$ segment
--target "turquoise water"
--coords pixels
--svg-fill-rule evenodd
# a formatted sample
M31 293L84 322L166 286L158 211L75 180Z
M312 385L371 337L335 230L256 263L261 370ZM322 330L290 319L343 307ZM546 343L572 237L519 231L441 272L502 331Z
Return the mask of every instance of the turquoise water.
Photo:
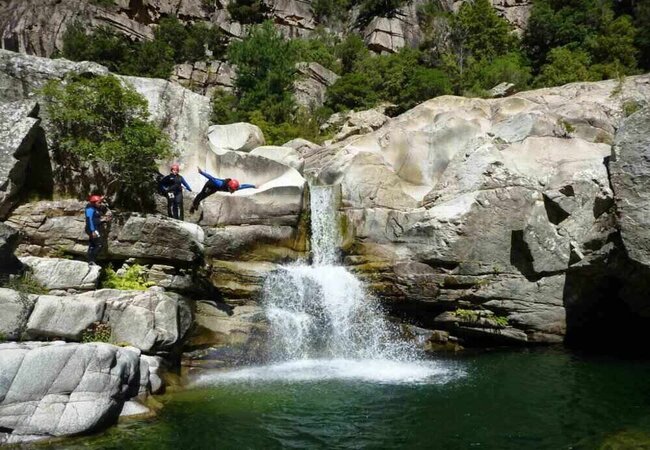
M345 380L328 377L322 380L292 381L260 381L252 377L208 382L216 385L191 389L164 397L165 407L156 419L122 424L98 436L79 438L48 446L53 448L176 449L425 449L474 449L650 448L650 362L576 356L562 351L537 350L510 352L494 352L435 361L436 367L443 368L428 379L380 382L352 378Z

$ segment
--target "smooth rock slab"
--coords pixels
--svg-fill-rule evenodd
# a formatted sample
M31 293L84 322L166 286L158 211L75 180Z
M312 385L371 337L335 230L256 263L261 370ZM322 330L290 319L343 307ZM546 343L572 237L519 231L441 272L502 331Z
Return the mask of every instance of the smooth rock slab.
M80 296L71 296L65 297L46 295L40 295L37 300L33 311L27 324L27 333L34 337L58 337L73 340L79 340L83 331L94 322L101 321L104 314L105 301L101 299L88 298Z
M0 344L0 427L11 430L11 438L42 436L66 436L100 429L116 420L125 400L138 393L139 369L139 356L136 350L100 343L86 344L66 343L57 343L38 347L16 344Z
M24 257L19 260L31 269L32 275L36 281L48 289L66 289L89 290L97 288L100 273L100 266L89 266L86 262L56 258Z

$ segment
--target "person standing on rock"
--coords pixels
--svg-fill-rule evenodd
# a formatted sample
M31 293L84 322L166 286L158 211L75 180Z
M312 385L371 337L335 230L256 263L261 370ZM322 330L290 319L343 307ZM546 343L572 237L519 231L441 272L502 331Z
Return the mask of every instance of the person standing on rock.
M99 195L90 195L88 203L85 208L85 231L89 237L89 245L87 255L89 265L95 265L97 256L102 247L100 231L101 225L103 221L102 215L101 204L103 197Z
M167 204L168 216L180 220L184 220L183 199L183 185L189 192L193 192L187 181L179 174L180 166L176 163L171 165L170 169L171 173L161 179L158 184L159 190L161 193L167 197Z
M197 167L198 172L202 175L207 178L207 180L199 194L194 198L193 203L190 209L190 214L197 210L201 201L216 192L220 191L233 193L238 190L250 188L256 188L256 186L252 184L240 184L238 180L230 178L221 179L213 176L204 171L199 167Z

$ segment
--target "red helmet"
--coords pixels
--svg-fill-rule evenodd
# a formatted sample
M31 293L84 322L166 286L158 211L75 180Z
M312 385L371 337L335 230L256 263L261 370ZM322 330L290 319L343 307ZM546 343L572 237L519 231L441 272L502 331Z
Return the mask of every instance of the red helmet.
M89 198L89 202L92 203L98 203L102 201L103 200L103 196L97 195L91 195Z
M171 165L170 170L173 171L173 170L180 171L180 167L179 164L175 163Z
M232 192L236 191L239 188L240 184L236 179L230 179L227 183L228 189Z

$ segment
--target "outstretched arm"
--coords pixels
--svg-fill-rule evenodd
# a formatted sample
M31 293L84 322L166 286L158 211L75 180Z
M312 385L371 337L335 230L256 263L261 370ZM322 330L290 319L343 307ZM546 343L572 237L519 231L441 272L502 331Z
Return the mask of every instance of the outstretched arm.
M239 188L237 189L240 190L250 188L256 188L256 186L252 184L240 184Z
M191 188L185 179L181 175L181 181L182 183L188 191L192 192L192 190Z
M223 186L225 182L225 180L213 176L204 171L199 168L198 169L199 173L214 183L219 187Z

